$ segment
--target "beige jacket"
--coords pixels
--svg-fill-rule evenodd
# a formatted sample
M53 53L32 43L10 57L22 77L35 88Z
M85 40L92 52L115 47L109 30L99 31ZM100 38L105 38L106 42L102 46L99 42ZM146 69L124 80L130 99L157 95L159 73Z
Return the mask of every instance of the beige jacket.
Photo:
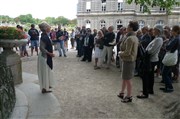
M122 60L125 61L135 61L137 56L138 45L139 43L138 39L134 33L133 35L129 36L124 40L122 42L120 46L120 52L119 54Z

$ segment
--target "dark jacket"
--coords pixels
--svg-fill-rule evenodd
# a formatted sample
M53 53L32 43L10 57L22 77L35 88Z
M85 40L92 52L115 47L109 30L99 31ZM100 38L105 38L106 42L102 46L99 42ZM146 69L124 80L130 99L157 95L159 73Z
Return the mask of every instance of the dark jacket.
M58 30L56 33L56 34L57 41L61 41L60 40L59 38L64 35L62 30Z
M180 49L179 42L180 36L179 35L175 37L170 40L166 46L166 50L171 52L171 53L178 49L179 50Z
M109 33L111 32L109 32L105 34L104 39L104 45L106 46L110 46L108 47L112 46L114 46L109 44L109 43L113 42L114 39L115 41L115 36L114 32Z
M53 65L52 58L51 56L47 55L47 52L53 53L52 43L49 37L46 33L42 33L41 35L41 39L40 40L42 41L39 41L44 43L40 43L40 49L42 53L43 56L43 54L47 56L44 57L47 57L47 61L46 62L48 66L52 69L53 69Z
M145 50L146 48L151 41L152 40L150 35L148 34L146 34L142 36L140 41L142 45L144 48Z
M92 34L90 34L89 37L88 47L91 48L95 47L94 46L94 38ZM85 40L86 36L85 36L82 41L83 45L84 45Z
M28 33L30 36L30 40L39 40L39 33L37 29L33 28L31 28L28 32Z

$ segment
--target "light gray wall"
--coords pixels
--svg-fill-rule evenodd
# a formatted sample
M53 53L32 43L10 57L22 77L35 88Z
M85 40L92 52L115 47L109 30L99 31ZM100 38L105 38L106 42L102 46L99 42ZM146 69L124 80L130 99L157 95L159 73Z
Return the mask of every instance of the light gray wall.
M130 20L138 20L136 21L142 20L146 23L144 24L152 27L160 20L163 20L165 25L173 26L174 25L180 24L180 7L174 7L174 10L173 10L171 15L167 15L165 11L164 12L160 11L160 8L158 7L154 7L150 10L152 10L152 14L149 14L140 12L140 5L130 4L132 5L126 4L128 3L123 3L123 11L117 11L117 7L118 5L117 1L119 0L106 0L106 10L107 11L103 12L101 7L102 5L101 0L79 0L78 7L77 15L78 25L79 27L84 26L86 26L86 20L89 20L91 23L91 29L100 29L100 22L101 20L105 20L106 24L106 27L113 25L116 29L117 24L116 23L119 19L122 21L122 25L124 26L128 26L127 25ZM89 12L86 11L86 3L87 1L91 1L91 11Z

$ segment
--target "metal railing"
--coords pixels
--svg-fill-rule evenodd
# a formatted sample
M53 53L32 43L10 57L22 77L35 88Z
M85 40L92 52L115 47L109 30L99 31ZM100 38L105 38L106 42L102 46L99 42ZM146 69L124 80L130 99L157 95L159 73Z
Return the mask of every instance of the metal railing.
M16 99L14 84L12 73L10 67L5 66L0 63L0 119L8 119L10 116L13 110L15 105Z

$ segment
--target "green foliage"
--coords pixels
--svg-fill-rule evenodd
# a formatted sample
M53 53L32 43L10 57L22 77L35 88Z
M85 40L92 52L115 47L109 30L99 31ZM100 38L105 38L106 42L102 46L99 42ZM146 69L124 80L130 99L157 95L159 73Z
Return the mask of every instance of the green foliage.
M69 21L69 24L76 25L77 23L77 19L73 19Z
M60 17L56 18L56 24L60 25L60 24L64 26L64 25L68 25L69 23L69 19L66 18L62 16L58 16Z
M13 19L6 15L0 15L0 20L2 23L6 23L4 22L8 23L13 21Z
M45 20L46 22L52 25L56 24L56 20L55 17L46 17Z
M32 24L39 24L43 21L44 21L50 24L51 25L55 25L53 26L59 25L67 26L66 25L70 26L68 25L72 26L76 26L77 22L77 19L70 20L62 16L56 17L58 18L52 17L47 17L44 19L33 18L31 14L26 14L28 15L21 15L14 18L9 18L11 17L7 16L0 15L0 24L1 22L3 23L7 22L5 23L12 22L18 24L22 24L29 27Z
M35 23L35 22L31 14L26 14L28 15L21 15L15 18L16 19L18 19L16 20L22 24L29 23Z
M127 3L130 4L134 2L135 3L139 5L145 6L144 7L144 12L146 12L150 13L150 8L156 6L158 6L162 8L166 8L168 14L169 13L170 13L174 5L176 5L180 6L180 0L126 0Z

